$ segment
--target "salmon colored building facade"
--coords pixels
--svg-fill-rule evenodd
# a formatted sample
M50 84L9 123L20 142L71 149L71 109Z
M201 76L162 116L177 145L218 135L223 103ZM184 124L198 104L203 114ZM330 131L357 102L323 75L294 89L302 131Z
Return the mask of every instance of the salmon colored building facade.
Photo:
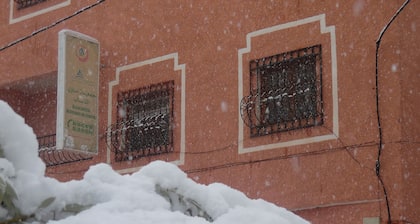
M262 198L292 211L313 223L357 223L366 224L389 223L420 223L420 50L420 1L411 1L397 12L405 2L401 0L387 1L354 0L350 1L285 0L271 1L196 1L188 0L166 1L144 0L106 1L57 0L33 1L3 0L0 4L0 98L10 104L32 127L40 142L40 155L47 164L47 175L63 181L81 178L90 165L106 162L122 174L134 172L151 161L162 160L177 164L193 179L203 184L221 182L240 190L252 198ZM77 147L75 139L84 136L94 142ZM67 86L64 76L83 86L79 89ZM75 45L65 46L67 38L78 38ZM71 105L63 105L64 100L71 92L77 95L66 100ZM84 63L92 59L90 67ZM96 75L97 80L87 78Z

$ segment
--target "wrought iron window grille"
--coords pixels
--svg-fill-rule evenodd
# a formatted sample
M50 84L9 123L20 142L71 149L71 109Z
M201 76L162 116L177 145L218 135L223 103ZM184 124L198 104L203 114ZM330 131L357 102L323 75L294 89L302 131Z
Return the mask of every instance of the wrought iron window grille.
M56 134L52 134L50 135L42 136L37 138L39 146L38 152L39 156L43 161L46 165L48 167L77 162L91 159L94 157L90 154L84 153L71 150L61 149L60 150L56 149Z
M108 128L108 136L111 141L110 146L115 153L115 159L117 162L131 160L143 157L173 152L173 133L172 128L174 96L174 81L169 81L133 90L118 93L118 104L117 108L118 112L117 122Z
M56 146L56 134L49 134L51 135L40 136L42 137L37 137L38 142L39 146L39 150L50 148L52 148Z
M274 133L287 131L321 125L323 124L322 80L322 50L321 45L315 45L310 47L253 60L249 62L250 76L250 95L244 97L241 101L241 115L244 123L250 127L251 137L261 136Z
M43 2L48 1L46 0L15 0L13 1L17 4L17 8L18 10L26 8L40 3Z

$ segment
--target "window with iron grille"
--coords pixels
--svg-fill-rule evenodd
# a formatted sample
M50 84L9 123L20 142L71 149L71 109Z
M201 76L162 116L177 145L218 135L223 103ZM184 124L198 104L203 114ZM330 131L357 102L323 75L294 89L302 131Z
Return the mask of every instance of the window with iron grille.
M141 157L166 153L173 151L173 135L172 131L173 109L174 81L169 81L137 89L118 93L118 113L117 124L115 124L111 133L112 143L115 150L115 157L116 161L122 161L135 159Z
M251 94L247 99L246 113L251 132L251 137L265 135L273 133L321 125L323 122L323 113L321 79L322 72L321 45L314 46L254 60L250 61L250 90Z
M48 1L46 0L13 0L15 1L17 5L17 9L21 9L29 7L37 4L43 2Z

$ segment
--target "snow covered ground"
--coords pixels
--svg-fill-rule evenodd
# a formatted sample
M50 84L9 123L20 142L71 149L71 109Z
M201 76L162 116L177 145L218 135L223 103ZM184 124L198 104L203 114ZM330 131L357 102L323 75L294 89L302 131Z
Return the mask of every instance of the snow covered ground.
M0 199L4 202L0 210L0 221L15 219L22 219L26 223L75 224L90 224L95 223L108 224L122 223L129 224L133 223L174 224L203 224L207 223L224 224L274 224L307 224L308 222L285 209L263 200L251 200L242 193L218 182L207 186L196 183L175 165L159 161L154 162L144 167L138 172L128 175L121 175L117 173L107 164L99 164L91 167L82 180L63 183L51 178L45 177L45 165L39 157L37 152L38 146L35 135L30 127L26 125L23 118L13 112L8 104L0 100L0 146L4 158L0 158L0 193ZM6 201L12 197L12 201Z

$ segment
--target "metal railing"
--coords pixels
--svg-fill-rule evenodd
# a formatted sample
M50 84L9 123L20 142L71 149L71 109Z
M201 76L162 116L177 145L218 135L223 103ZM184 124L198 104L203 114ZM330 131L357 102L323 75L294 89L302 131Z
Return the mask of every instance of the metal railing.
M90 154L84 153L72 150L62 149L56 149L56 134L52 134L48 135L37 137L39 145L38 153L40 158L43 160L47 167L54 166L71 163L92 159L94 157Z
M38 142L40 151L41 150L47 148L54 148L56 145L56 134L51 134L49 135L48 135L37 137Z

